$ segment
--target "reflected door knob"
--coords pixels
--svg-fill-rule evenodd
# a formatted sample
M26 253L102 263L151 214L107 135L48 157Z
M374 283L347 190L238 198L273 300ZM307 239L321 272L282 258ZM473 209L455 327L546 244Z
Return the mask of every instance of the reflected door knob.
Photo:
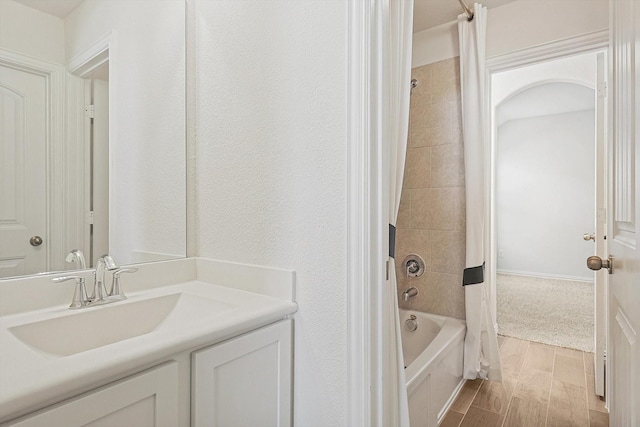
M608 259L604 260L597 256L591 256L587 258L587 267L592 270L596 271L602 268L606 268L611 275L613 271L613 257L609 255Z
M34 236L30 238L30 244L35 247L39 246L43 243L43 239L39 236Z

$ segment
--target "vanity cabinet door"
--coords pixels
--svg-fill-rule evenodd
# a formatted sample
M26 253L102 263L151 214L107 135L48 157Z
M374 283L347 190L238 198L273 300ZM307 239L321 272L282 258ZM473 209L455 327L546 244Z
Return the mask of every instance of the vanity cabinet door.
M194 427L291 427L292 357L291 337L292 331L290 319L278 323L196 352L192 353L192 421Z
M1 427L112 427L116 426L143 427L174 427L178 425L178 368L176 362L170 362L160 366L86 393L3 425Z

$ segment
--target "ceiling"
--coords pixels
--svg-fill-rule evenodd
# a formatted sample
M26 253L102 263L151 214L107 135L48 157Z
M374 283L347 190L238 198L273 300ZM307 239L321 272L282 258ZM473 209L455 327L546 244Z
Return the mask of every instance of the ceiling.
M414 0L414 33L428 29L436 26L454 21L463 10L458 0ZM25 5L62 18L66 16L80 4L84 0L15 0ZM516 0L483 0L482 4L491 9ZM473 7L473 0L464 0L469 7Z
M414 12L413 31L414 33L428 29L443 24L449 23L456 20L457 16L464 11L458 0L414 0ZM482 0L482 4L490 9L496 7L515 1L516 0ZM473 6L473 0L465 0L465 2L471 9Z
M58 17L63 18L65 17L80 4L84 0L15 0L15 1L24 5Z

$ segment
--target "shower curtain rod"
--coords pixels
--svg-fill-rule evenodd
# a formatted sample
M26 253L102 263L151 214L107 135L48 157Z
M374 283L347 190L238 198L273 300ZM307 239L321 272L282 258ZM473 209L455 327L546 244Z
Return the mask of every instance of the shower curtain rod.
M471 22L473 20L474 16L474 14L472 10L468 7L464 1L465 0L459 0L459 2L462 7L464 11L467 16L467 21Z

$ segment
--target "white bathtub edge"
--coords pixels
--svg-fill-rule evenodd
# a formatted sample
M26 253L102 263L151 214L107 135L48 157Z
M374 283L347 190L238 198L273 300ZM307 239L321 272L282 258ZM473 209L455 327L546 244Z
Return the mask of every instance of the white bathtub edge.
M423 376L423 374L440 354L441 349L446 348L461 335L466 334L466 323L459 319L447 318L448 322L443 325L442 331L434 340L431 346L420 354L405 370L406 382L408 393L410 393L415 382Z

